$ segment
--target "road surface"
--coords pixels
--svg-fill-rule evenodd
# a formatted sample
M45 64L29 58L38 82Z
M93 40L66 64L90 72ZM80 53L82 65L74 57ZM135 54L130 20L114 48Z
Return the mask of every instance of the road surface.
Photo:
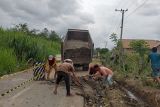
M32 78L32 72L30 69L28 72L20 73L16 74L18 75L10 76L0 80L0 95L1 93L0 100L0 107L83 107L84 102L84 98L80 96L75 95L71 97L66 97L66 92L65 87L63 84L59 86L58 90L58 94L56 95L53 94L54 83L52 83L48 81L32 81L25 83L27 84L22 85L18 88L8 93L3 96L1 95L4 93L8 90L16 86L17 86L25 81L30 80L28 79ZM71 90L73 94L77 92L81 92L81 90L77 88L73 87L71 87ZM77 75L82 75L86 73L87 72L79 73L78 71Z
M87 79L88 80L84 79L87 77L80 77L80 79L83 84L83 89L73 86L71 86L71 92L75 95L71 97L66 97L66 91L63 81L60 85L58 89L58 94L56 95L53 94L53 90L55 85L56 84L49 81L35 81L31 80L33 74L32 70L28 70L27 72L18 73L18 74L1 79L0 80L0 107L89 107L140 107L151 107L145 102L141 101L138 97L134 98L133 99L134 95L131 92L125 89L117 84L114 88L112 87L104 88L101 84L100 82ZM78 76L82 76L87 74L87 72L85 71L80 71L75 73ZM11 91L7 91L12 89L13 88L15 89ZM79 95L74 94L79 92ZM18 89L14 87L19 86ZM18 85L21 84L23 85ZM127 93L130 92L129 94Z

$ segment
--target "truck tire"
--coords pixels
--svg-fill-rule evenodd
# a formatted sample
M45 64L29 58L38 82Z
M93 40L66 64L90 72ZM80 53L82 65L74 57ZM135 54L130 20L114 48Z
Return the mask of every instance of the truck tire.
M87 71L89 67L89 64L85 64L84 66L83 64L83 71Z

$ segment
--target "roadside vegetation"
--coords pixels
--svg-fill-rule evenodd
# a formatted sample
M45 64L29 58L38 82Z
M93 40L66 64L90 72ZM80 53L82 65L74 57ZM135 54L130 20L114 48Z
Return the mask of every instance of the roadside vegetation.
M36 61L40 61L38 62L44 61L49 54L51 54L55 55L60 53L60 43L61 39L59 35L54 31L50 31L46 28L45 28L41 31L34 29L30 30L27 25L28 24L20 24L18 25L17 25L13 28L8 29L0 28L0 51L0 76L11 73L27 68L31 62L33 63Z
M133 83L135 79L136 83L138 81L141 85L145 86L154 87L159 89L160 87L160 85L156 83L153 79L151 75L152 70L151 67L150 62L148 62L148 56L150 52L150 50L148 44L143 40L135 40L130 43L130 46L133 50L129 52L125 52L124 50L122 57L120 53L120 49L121 44L116 34L113 33L110 37L110 38L113 42L115 45L115 47L110 51L107 50L109 49L98 49L100 58L103 65L110 67L112 70L113 68L114 74L115 74L117 79L122 80L134 80L132 81ZM122 62L121 60L122 58ZM105 50L107 51L104 51Z

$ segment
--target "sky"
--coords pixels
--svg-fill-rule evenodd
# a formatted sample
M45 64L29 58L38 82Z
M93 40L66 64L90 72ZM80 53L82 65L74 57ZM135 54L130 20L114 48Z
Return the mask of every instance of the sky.
M64 36L68 29L85 29L89 30L91 36L94 42L95 47L99 47L104 48L106 47L110 49L114 46L109 37L113 32L117 34L118 38L120 36L121 12L119 11L115 11L115 9L129 9L125 13L124 17L124 21L123 38L126 39L145 39L160 40L160 0L0 0L0 26L7 28L13 27L15 25L21 23L27 23L30 28L40 29L47 28L56 31L59 35Z

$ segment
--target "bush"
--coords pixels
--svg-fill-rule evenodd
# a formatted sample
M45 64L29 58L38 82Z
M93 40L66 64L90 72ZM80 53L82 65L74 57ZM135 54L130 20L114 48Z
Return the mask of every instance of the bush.
M60 43L59 43L55 41L48 40L40 37L37 37L29 36L22 32L13 31L9 30L6 30L6 31L1 28L0 31L0 42L1 46L5 47L9 47L13 49L18 59L18 60L22 60L24 57L27 61L27 59L32 58L38 60L43 60L46 56L50 54L55 54L53 55L60 53Z
M13 50L12 49L8 49L0 48L0 50L2 50L4 51L0 51L0 76L5 75L3 74L8 74L14 71L15 71L17 62L16 57L14 54Z

